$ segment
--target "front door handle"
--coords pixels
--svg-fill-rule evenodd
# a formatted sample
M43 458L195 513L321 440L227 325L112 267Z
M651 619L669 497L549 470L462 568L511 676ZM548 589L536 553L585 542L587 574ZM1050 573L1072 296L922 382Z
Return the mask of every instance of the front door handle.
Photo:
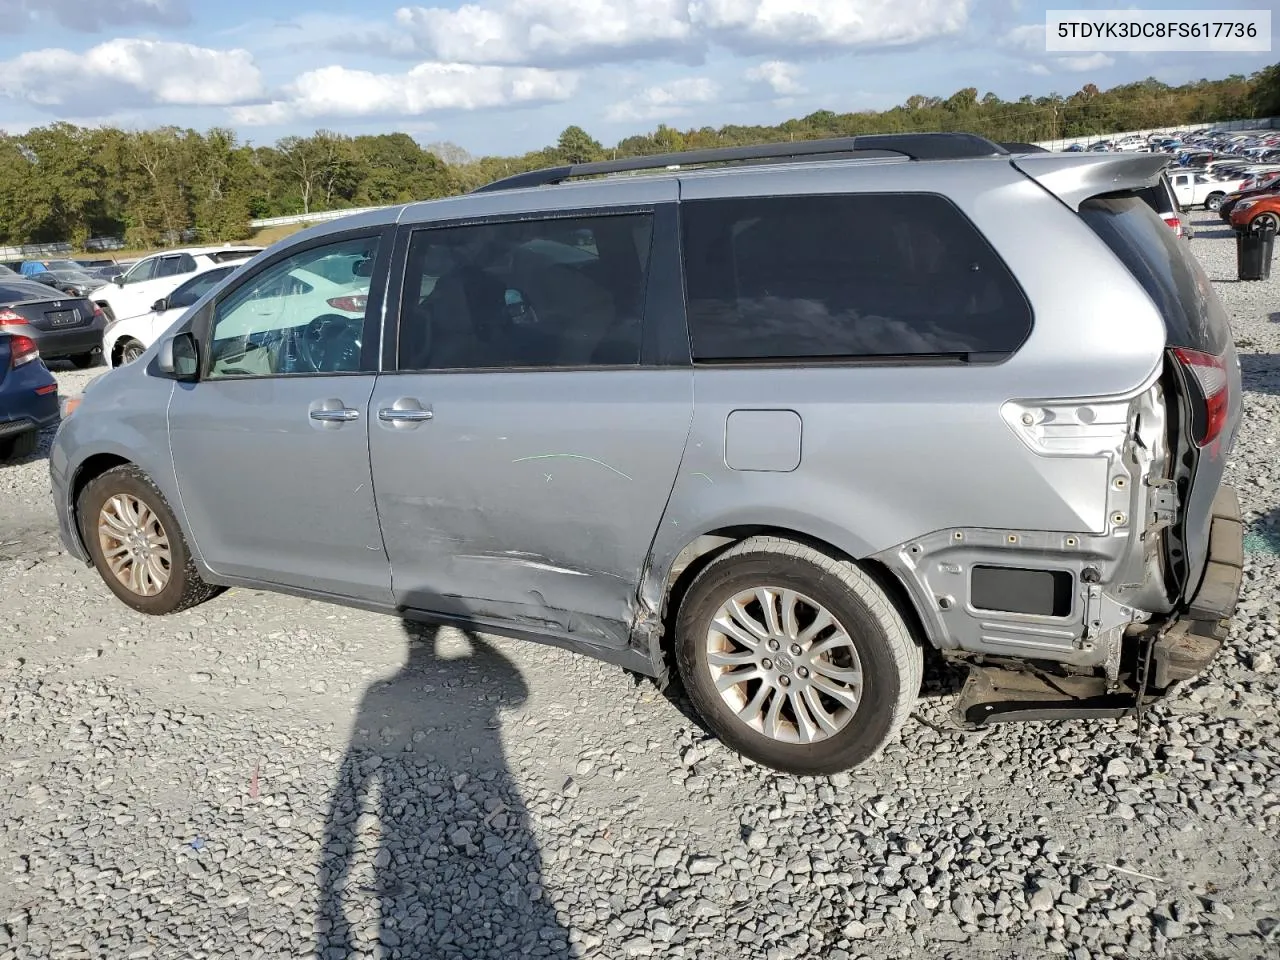
M433 412L429 407L425 407L416 398L399 398L389 407L383 407L378 410L378 419L395 427L412 427L422 422L433 420Z
M351 408L342 408L334 410L319 409L310 411L309 416L314 420L326 422L350 422L358 420L360 416L359 411Z

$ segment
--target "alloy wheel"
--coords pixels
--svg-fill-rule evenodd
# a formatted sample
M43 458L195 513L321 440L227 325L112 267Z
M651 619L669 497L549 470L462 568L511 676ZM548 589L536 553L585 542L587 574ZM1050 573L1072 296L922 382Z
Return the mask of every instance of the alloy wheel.
M823 605L792 589L762 586L736 593L719 607L706 635L706 662L716 689L739 720L761 734L779 742L804 744L822 741L840 732L851 722L862 698L864 680L861 662L849 633Z
M168 536L157 514L140 499L132 494L122 493L109 497L100 509L97 528L102 554L111 572L126 589L140 597L150 597L161 593L169 582L172 572L172 553Z

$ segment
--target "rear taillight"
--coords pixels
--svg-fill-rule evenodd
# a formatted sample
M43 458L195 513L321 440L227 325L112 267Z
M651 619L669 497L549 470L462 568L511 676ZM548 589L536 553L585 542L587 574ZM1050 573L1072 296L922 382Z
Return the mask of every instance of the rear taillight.
M36 342L30 338L22 335L12 335L10 339L10 365L12 369L38 359L40 355Z
M25 317L9 309L0 310L0 332L12 332L11 328L21 326L23 327L28 326L29 322Z
M1175 230L1177 236L1182 236L1182 229L1180 220L1178 217L1168 216L1163 218L1165 223L1171 228Z
M357 294L355 295L343 296L332 298L327 300L328 305L336 309L354 313L362 312L366 309L368 298L367 294Z
M1197 446L1203 448L1209 446L1219 439L1227 420L1229 404L1229 381L1225 359L1185 348L1175 348L1174 353L1199 393L1193 420L1193 434Z

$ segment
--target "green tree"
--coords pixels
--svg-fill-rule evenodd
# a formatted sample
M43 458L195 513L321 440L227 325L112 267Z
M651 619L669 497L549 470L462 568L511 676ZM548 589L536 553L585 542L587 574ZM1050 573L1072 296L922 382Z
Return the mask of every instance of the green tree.
M591 162L601 159L603 155L603 148L599 142L592 138L579 126L573 125L566 128L560 135L557 145L557 149L564 162L572 164L579 164Z

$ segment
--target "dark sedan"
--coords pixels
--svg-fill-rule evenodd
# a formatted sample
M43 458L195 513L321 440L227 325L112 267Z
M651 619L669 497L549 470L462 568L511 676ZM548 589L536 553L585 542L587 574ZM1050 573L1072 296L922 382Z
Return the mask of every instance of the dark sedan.
M100 308L87 299L67 296L34 281L0 278L0 334L19 334L34 341L45 359L66 358L80 368L92 366L100 355L105 318Z
M91 276L83 270L59 267L50 267L44 271L30 275L29 279L54 288L73 297L85 296L88 292L101 286L101 280Z
M35 451L40 430L56 422L59 417L59 402L57 382L44 364L34 340L26 335L0 333L0 461L26 456Z

